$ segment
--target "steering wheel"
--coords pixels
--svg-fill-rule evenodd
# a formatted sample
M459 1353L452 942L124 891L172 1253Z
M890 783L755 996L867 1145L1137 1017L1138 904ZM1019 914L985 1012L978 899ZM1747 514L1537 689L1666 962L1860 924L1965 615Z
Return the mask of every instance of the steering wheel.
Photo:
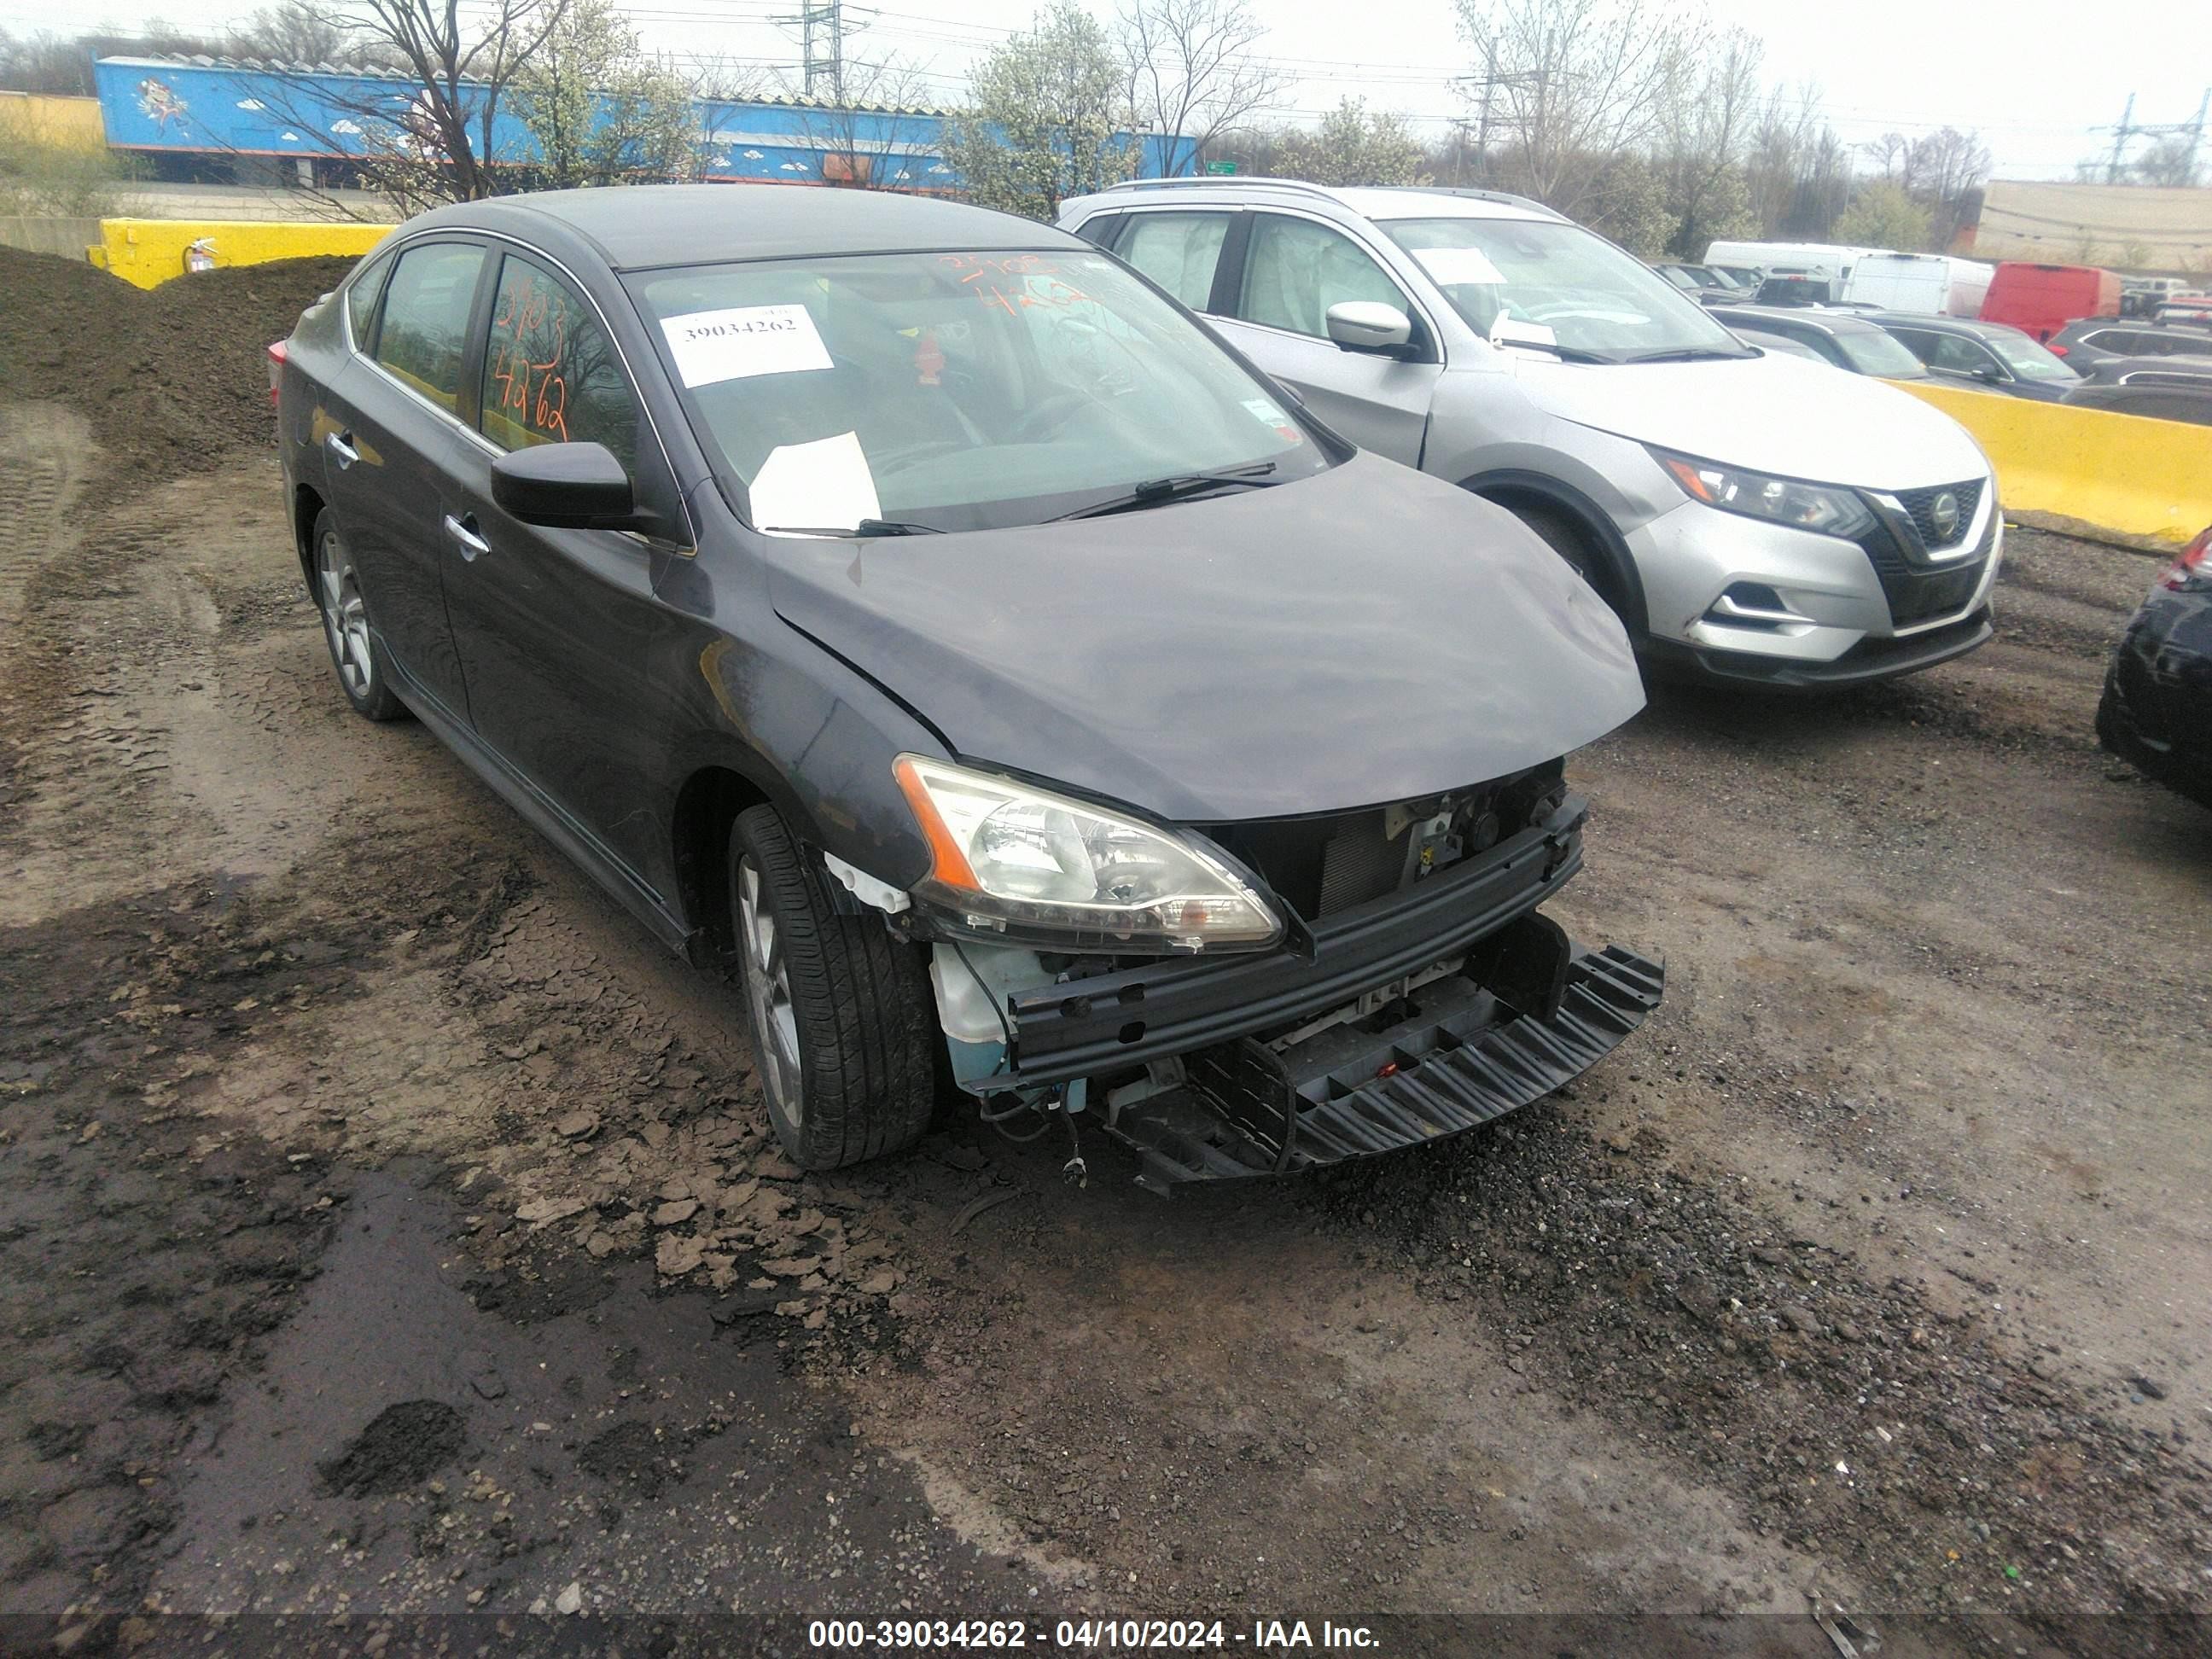
M1066 390L1048 395L1028 410L1016 424L1014 435L1019 438L1043 437L1057 430L1076 414L1090 405L1092 400L1083 392Z

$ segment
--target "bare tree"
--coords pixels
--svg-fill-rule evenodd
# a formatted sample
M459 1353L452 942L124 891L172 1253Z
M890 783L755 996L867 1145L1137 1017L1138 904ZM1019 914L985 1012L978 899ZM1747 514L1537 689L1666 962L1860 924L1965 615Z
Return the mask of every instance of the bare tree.
M1771 238L1783 234L1825 235L1849 198L1850 174L1848 150L1820 112L1823 96L1818 85L1807 81L1792 91L1778 84L1772 88L1753 121L1745 165L1748 208L1761 236Z
M1642 150L1657 135L1686 65L1704 50L1705 20L1670 0L1455 0L1461 33L1478 55L1486 123L1503 132L1507 143L1492 174L1507 186L1534 197L1572 217L1601 187L1606 164L1619 155Z
M2185 188L2194 187L2200 181L2196 145L2187 135L2176 134L2160 139L2135 161L2131 169L2136 180L2148 185Z
M92 66L94 55L84 41L42 32L19 38L0 30L0 89L28 93L67 95L90 95L94 90Z
M1661 125L1657 156L1668 216L1674 222L1665 240L1678 253L1697 258L1713 239L1742 234L1750 228L1750 198L1742 161L1760 112L1759 74L1765 50L1760 39L1739 27L1724 31L1695 64L1686 64L1674 80Z
M1991 154L1977 132L1948 126L1915 139L1893 131L1860 147L1873 163L1876 182L1895 187L1928 215L1922 238L1936 247L1947 246L1960 221L1966 197L1987 178Z
M1129 103L1139 121L1170 141L1164 163L1170 174L1186 162L1197 166L1221 135L1279 102L1289 82L1288 77L1254 51L1267 32L1243 0L1127 0L1119 15L1118 43L1129 68Z
M326 65L337 68L373 68L387 66L391 59L337 16L305 0L280 0L280 3L257 10L247 22L233 29L228 44L231 56L303 66Z
M1911 149L1912 194L1929 210L1929 245L1940 250L1948 247L1965 215L1969 198L1989 176L1992 155L1976 131L1962 131L1948 125L1914 142Z
M445 202L483 199L502 188L492 167L494 131L500 106L522 66L532 59L564 15L566 0L489 0L465 21L457 0L335 0L315 12L392 64L396 85L345 86L304 76L281 76L270 105L287 124L310 135L318 149L343 156L365 185L408 215Z
M821 152L823 181L835 185L859 189L925 190L940 186L945 180L927 174L937 150L940 126L931 108L927 68L893 54L872 61L846 59L840 66L839 83L828 103L807 102L799 87L787 77L784 92L795 101L796 131L801 145Z

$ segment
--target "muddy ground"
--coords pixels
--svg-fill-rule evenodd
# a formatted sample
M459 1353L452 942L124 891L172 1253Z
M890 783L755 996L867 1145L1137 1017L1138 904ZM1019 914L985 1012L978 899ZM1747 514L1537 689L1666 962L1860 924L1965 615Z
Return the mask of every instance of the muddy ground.
M368 1640L380 1615L475 1614L459 1631L514 1645L611 1613L739 1614L718 1643L802 1649L808 1617L1135 1615L1257 1617L1668 1613L1637 1637L1650 1650L1838 1651L1801 1616L1816 1595L1905 1652L2185 1650L2211 1598L2212 1158L2206 1127L2212 819L2097 754L2088 727L2104 653L2156 568L2146 556L2026 532L2012 538L1998 641L1960 665L1841 699L1779 702L1675 690L1571 764L1595 813L1564 921L1668 959L1665 1009L1575 1091L1447 1146L1291 1186L1152 1198L1103 1145L1085 1190L1061 1184L1058 1146L1011 1146L954 1111L915 1156L801 1180L766 1134L732 989L671 959L412 723L371 727L345 710L297 575L265 451L141 489L116 489L85 411L23 398L0 409L0 1606L17 1641L193 1646L190 1613L312 1613L289 1642ZM1392 1624L1392 1650L1560 1650L1565 1626Z

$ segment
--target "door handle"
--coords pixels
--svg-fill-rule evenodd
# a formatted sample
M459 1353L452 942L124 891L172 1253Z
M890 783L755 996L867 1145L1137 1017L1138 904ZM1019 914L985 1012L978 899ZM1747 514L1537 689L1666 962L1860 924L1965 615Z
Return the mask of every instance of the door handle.
M359 453L353 446L353 434L349 430L342 434L333 433L327 434L325 441L326 447L342 470L348 468L359 459Z
M471 562L491 550L489 543L477 532L474 514L459 519L449 514L443 519L443 526L447 535L459 547L465 562Z

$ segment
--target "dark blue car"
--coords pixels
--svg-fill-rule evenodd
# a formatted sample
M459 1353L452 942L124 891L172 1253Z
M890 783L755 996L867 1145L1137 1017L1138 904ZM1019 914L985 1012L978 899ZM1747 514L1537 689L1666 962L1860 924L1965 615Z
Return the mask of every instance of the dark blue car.
M2101 744L2150 777L2203 805L2212 806L2212 528L2206 529L2161 575L2122 638L2107 675L2096 720Z

